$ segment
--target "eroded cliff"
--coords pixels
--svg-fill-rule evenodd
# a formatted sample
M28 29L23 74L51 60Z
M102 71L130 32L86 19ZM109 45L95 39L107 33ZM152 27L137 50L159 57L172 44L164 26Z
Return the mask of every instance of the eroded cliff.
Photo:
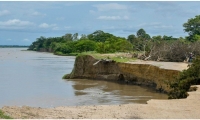
M112 61L101 61L95 65L94 65L98 60L88 55L83 55L85 56L80 56L76 57L76 58L73 70L72 70L71 74L67 75L66 78L71 79L80 78L78 79L84 78L98 80L107 80L130 84L143 85L149 86L156 89L157 90L167 92L169 91L169 86L167 85L168 81L171 81L181 72L176 70L162 69L156 66L151 65L147 64L138 64L124 63L120 63Z

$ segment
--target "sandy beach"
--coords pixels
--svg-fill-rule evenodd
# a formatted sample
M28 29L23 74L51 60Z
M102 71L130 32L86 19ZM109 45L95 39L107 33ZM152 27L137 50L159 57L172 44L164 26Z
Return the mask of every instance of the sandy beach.
M32 118L40 119L44 118L49 119L47 118L56 119L128 119L139 118L152 119L156 118L169 119L193 119L200 118L200 110L199 112L200 104L200 88L199 90L200 85L197 85L198 89L196 90L198 91L190 92L188 98L184 99L162 100L157 100L153 99L147 102L147 104L130 104L114 105L82 106L65 107L47 108L36 108L25 106L20 107L12 106L6 106L2 108L3 111L8 115L9 115L14 118L21 118L34 119Z

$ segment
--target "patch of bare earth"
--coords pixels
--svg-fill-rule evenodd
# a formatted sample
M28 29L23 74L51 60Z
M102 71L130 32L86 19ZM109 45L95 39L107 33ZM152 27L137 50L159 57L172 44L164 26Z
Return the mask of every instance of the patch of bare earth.
M160 68L166 69L177 70L181 71L187 69L188 67L188 63L182 62L165 62L151 61L137 60L133 62L128 62L126 63L137 64L148 64L156 66Z

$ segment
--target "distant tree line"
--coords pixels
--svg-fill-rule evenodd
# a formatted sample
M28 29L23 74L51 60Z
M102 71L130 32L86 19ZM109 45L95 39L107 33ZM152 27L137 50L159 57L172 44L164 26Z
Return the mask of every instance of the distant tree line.
M178 62L186 60L191 52L195 55L200 55L200 15L190 19L185 23L183 25L184 31L189 33L189 36L185 37L174 38L173 36L168 36L164 35L164 36L159 35L151 37L143 28L139 29L136 33L136 35L132 34L126 38L122 37L118 37L112 34L105 32L101 30L98 30L88 35L82 34L80 38L78 37L78 33L73 33L75 34L68 33L60 37L51 37L47 38L42 36L36 39L36 41L31 44L28 49L30 50L39 51L53 52L54 54L61 55L69 55L74 53L78 53L90 51L95 51L99 53L127 52L132 53L134 57L145 60L168 61L174 61Z
M24 47L25 48L30 47L26 45L0 45L0 48L20 48Z

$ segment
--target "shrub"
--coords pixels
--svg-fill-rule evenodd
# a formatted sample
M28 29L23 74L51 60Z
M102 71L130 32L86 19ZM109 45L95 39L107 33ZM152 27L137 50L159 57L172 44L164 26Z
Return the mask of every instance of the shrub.
M1 109L0 112L0 119L13 119L9 116L5 115L3 111Z
M173 89L169 92L168 96L169 94L169 99L174 99L185 98L189 95L187 93L189 90L191 85L195 85L200 83L200 56L197 56L193 61L193 62L189 67L188 69L181 72L181 73L176 79L173 83L170 83L170 87Z

